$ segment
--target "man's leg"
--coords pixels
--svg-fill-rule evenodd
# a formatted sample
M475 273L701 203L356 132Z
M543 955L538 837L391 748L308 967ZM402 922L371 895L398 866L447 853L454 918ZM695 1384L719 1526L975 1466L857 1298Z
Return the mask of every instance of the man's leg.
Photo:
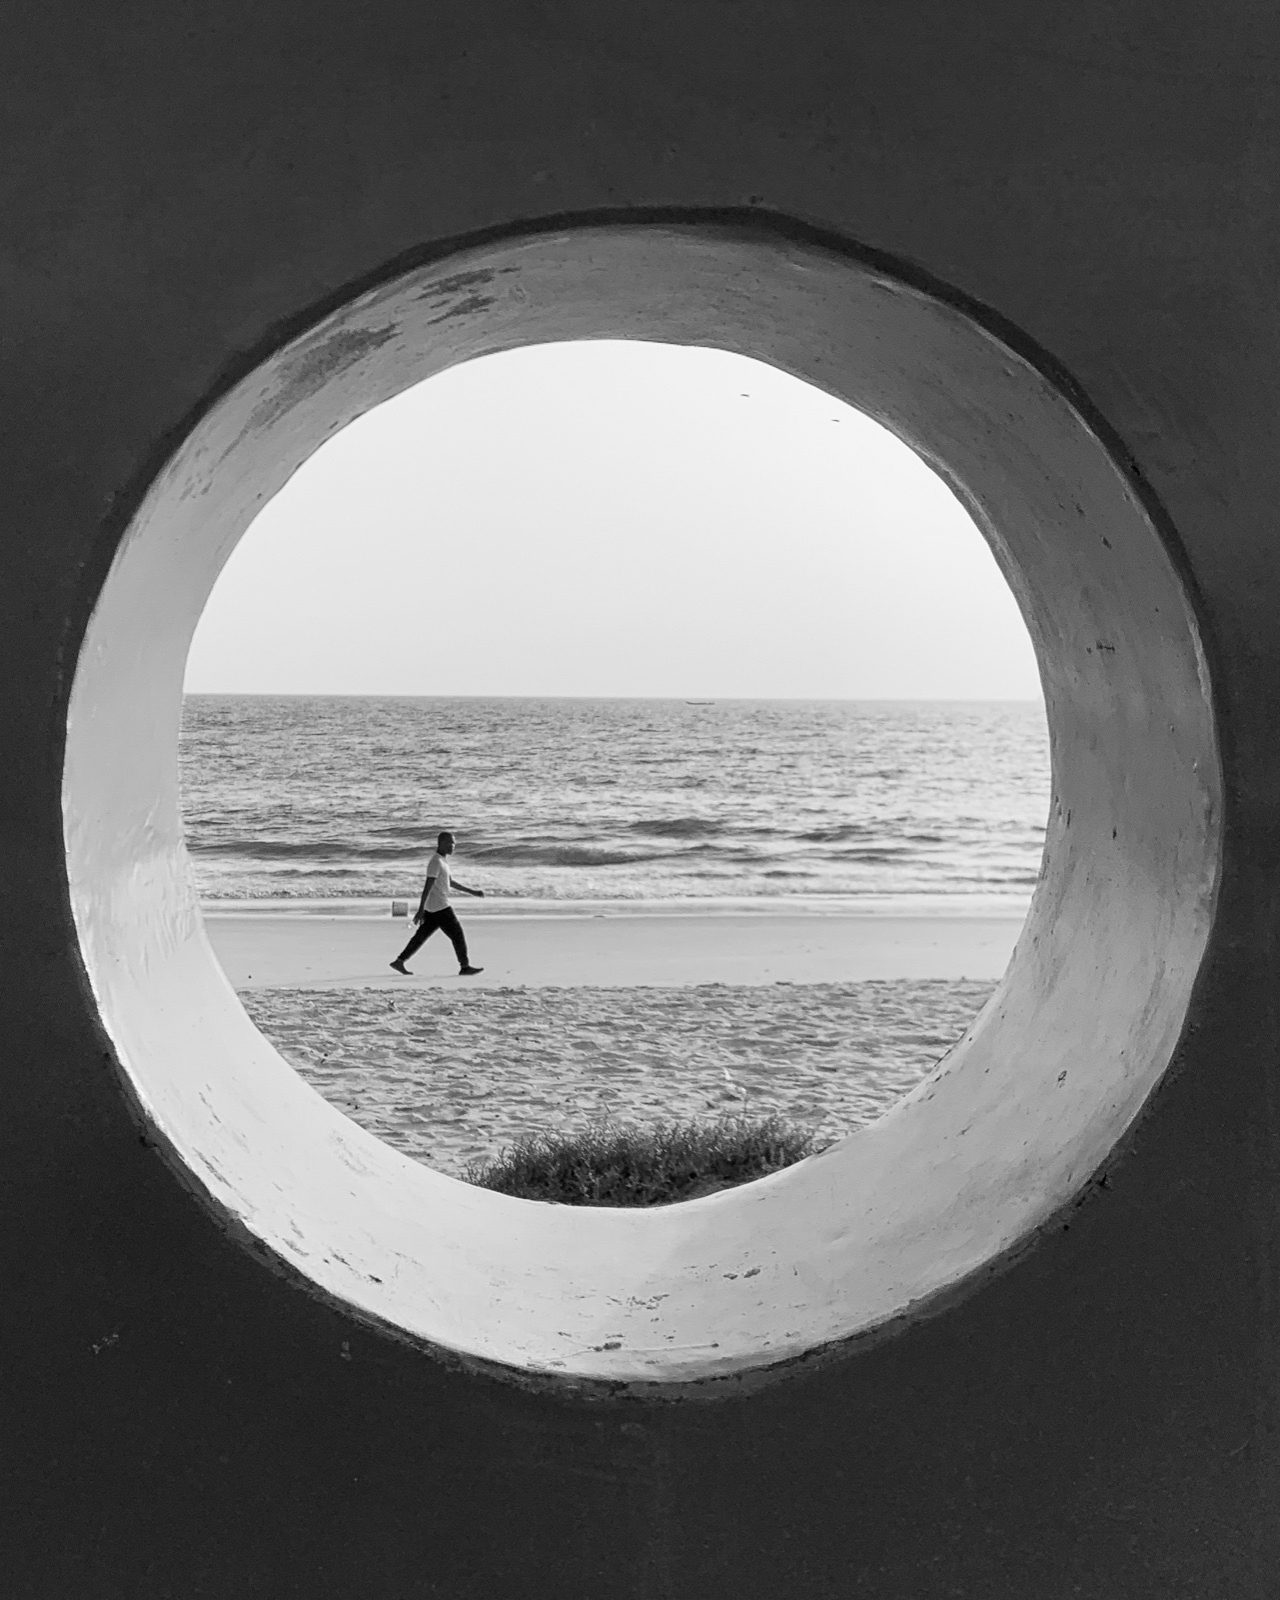
M461 923L451 907L441 912L439 925L451 940L463 974L470 975L483 969L471 967L465 935Z
M428 912L418 925L403 951L390 963L393 968L404 971L404 963L413 955L438 927L442 926L441 919L443 913L434 913Z

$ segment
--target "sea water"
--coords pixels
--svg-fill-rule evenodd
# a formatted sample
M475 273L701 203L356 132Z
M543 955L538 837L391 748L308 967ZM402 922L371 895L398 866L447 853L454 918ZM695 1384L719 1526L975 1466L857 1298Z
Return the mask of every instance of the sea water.
M747 903L762 909L880 903L1025 905L1039 872L1049 798L1048 742L1042 706L1027 702L907 702L192 695L186 699L181 747L183 805L188 846L200 894L208 901L388 908L390 899L415 897L439 830L456 834L455 875L511 907L603 901L680 903L688 908Z

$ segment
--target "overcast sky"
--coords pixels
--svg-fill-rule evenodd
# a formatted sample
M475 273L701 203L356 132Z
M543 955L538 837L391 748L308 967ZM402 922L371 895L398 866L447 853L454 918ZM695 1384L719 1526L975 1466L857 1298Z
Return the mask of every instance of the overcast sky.
M476 360L432 379L372 412L325 445L259 515L217 583L192 647L186 686L196 692L1027 699L1040 697L1032 649L1017 610L981 536L944 484L903 445L858 412L763 364L720 352L627 341L547 345Z

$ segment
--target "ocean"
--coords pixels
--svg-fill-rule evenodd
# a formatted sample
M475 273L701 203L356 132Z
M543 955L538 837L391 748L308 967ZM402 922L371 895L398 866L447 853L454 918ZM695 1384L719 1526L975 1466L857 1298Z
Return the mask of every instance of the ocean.
M190 695L185 703L180 755L186 837L201 897L208 901L385 910L388 899L415 897L438 830L456 834L455 875L515 908L606 901L819 908L849 902L1026 904L1039 872L1049 800L1048 742L1042 706L1026 702L901 702Z

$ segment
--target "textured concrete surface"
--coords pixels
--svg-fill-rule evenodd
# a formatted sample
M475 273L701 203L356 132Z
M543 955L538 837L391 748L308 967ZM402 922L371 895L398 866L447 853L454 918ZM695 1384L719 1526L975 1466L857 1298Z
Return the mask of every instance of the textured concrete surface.
M1205 661L1191 609L1158 529L1095 432L1030 358L956 307L821 239L749 218L530 229L377 284L267 359L203 417L152 484L126 533L87 630L68 713L63 801L72 905L84 961L112 1044L155 1133L215 1207L344 1304L434 1347L536 1373L620 1383L685 1383L788 1361L919 1311L1013 1250L1061 1207L1109 1154L1170 1062L1206 946L1216 891L1223 804ZM812 1161L732 1192L646 1213L534 1206L479 1192L405 1161L320 1102L250 1026L211 955L182 849L177 756L184 660L210 585L255 510L332 431L395 390L481 350L603 333L696 340L755 352L814 379L893 426L954 482L987 532L1038 646L1054 764L1044 863L1023 936L998 993L920 1092Z
M1251 1596L1271 1593L1280 1549L1277 1510L1276 1049L1278 628L1274 171L1280 45L1273 8L906 4L792 7L477 4L452 13L398 3L106 8L53 1L7 13L4 360L0 376L4 776L0 799L5 1065L3 1558L8 1592L23 1596L706 1596ZM941 282L1061 380L1118 455L1186 586L1207 660L1223 774L1221 870L1198 978L1173 1064L1107 1166L1015 1260L915 1319L765 1386L738 1379L702 1398L584 1397L433 1359L278 1271L154 1146L88 987L67 887L61 807L66 719L80 645L122 536L158 470L214 400L355 290L475 234L567 214L690 217L683 209L796 217Z

